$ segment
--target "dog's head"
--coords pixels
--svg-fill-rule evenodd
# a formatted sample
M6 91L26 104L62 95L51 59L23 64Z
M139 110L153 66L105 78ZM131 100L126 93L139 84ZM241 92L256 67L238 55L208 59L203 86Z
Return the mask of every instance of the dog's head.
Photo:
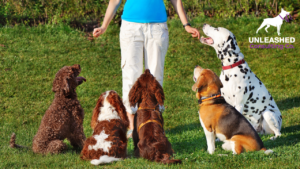
M78 77L81 71L80 65L76 64L72 66L65 66L62 68L57 72L54 80L53 83L52 91L54 92L58 92L62 93L67 96L74 92L75 92L75 88L79 85L84 81L86 81L86 79L82 77Z
M197 65L194 70L194 76L193 78L195 82L196 83L192 86L192 90L196 92L197 92L196 96L199 100L202 97L206 97L211 96L211 95L220 93L220 88L224 87L223 86L219 78L214 72L209 69L204 69L201 67Z
M129 93L129 98L130 106L134 107L137 103L139 104L144 100L151 100L153 103L154 104L158 103L161 106L163 106L165 97L164 94L162 87L152 74L150 73L149 69L146 69L144 73L140 76L132 87Z
M218 58L222 60L225 58L230 57L238 57L240 52L240 49L237 44L236 38L233 33L226 29L221 27L215 28L207 24L204 24L203 29L204 34L208 36L207 38L201 37L200 40L201 43L214 47L217 53Z
M91 123L91 127L93 130L100 121L108 120L109 121L115 119L120 119L124 125L125 129L126 128L129 126L129 122L128 117L127 117L125 108L121 99L118 94L114 91L107 91L103 93L102 93L99 98L95 107L93 111L92 119Z
M281 14L280 12L281 17L285 17L285 16L290 14L290 12L285 11L282 7L281 9Z

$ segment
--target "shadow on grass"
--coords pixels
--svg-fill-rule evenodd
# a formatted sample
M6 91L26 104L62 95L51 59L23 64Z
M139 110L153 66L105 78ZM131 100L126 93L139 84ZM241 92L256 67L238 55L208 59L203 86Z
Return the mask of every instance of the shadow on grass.
M175 127L170 129L169 132L169 133L174 134L178 134L183 132L186 131L197 129L202 130L202 128L200 124L200 121L199 123L195 122L193 123L181 125Z
M282 127L281 133L288 136L284 137L284 136L279 137L275 140L269 140L264 142L264 144L268 145L268 148L280 147L285 146L290 146L295 144L299 142L300 140L300 133L294 133L298 131L299 131L300 125L294 125L296 126L291 126L283 128Z
M287 99L276 102L278 106L281 111L284 110L292 109L293 108L300 107L300 96L296 96L298 97L288 98Z

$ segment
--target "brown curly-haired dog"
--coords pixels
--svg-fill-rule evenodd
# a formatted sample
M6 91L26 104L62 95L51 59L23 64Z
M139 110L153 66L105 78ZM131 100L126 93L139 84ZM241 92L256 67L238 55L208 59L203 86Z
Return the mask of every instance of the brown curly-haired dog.
M163 109L164 99L165 99L163 90L161 86L155 78L150 72L147 68L144 73L137 80L131 89L129 93L129 97L130 105L133 109L138 107L137 113L135 114L134 121L133 139L134 143L134 150L136 158L140 156L149 160L158 162L166 164L175 163L181 163L181 160L169 159L173 154L173 150L170 143L165 135L163 127L163 123L164 123L162 115L160 111Z
M85 78L81 77L77 77L81 71L80 65L74 65L72 66L66 66L60 69L56 74L55 78L53 82L53 86L52 91L55 92L55 97L51 105L46 112L41 121L41 123L37 133L33 139L33 144L32 148L35 153L43 153L41 154L51 153L53 154L60 153L64 150L67 149L67 145L62 141L66 138L68 139L73 147L83 147L83 144L86 139L83 130L83 126L84 112L77 98L77 95L75 91L76 87L82 83ZM15 144L15 137L13 133L10 145L12 147L20 147Z
M100 96L96 105L94 109L91 124L92 129L94 130L92 136L86 140L83 148L81 154L81 159L88 160L92 160L90 164L96 165L121 160L122 158L126 158L127 143L127 139L126 134L129 123L125 108L119 95L114 91L107 91Z

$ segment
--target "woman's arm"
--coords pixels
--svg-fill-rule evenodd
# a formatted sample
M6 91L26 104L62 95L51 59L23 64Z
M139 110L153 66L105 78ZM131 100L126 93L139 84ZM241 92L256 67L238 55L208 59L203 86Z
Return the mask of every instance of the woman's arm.
M186 15L186 14L183 7L182 2L181 0L171 0L171 2L175 9L183 25L187 24L188 22ZM200 39L200 34L198 30L194 28L193 28L190 26L185 26L185 30L189 33L192 34L192 37L198 37L196 38Z
M99 36L105 32L110 22L113 18L117 10L120 5L122 0L110 0L109 4L107 8L103 22L101 26L102 27L96 28L94 29L93 34L94 37L98 37Z

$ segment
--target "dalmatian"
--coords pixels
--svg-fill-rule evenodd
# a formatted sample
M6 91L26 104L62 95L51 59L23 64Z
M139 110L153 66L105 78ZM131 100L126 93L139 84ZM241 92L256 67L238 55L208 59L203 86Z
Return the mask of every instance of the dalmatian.
M273 140L281 135L282 118L281 113L273 98L262 82L251 70L237 44L236 38L233 33L226 29L221 27L215 28L207 24L204 24L203 29L204 34L209 37L201 37L199 42L212 47L216 50L217 56L222 62L222 70L220 77L223 87L221 90L221 94L229 104L235 107L252 125L257 132L261 134L276 134L270 139Z

